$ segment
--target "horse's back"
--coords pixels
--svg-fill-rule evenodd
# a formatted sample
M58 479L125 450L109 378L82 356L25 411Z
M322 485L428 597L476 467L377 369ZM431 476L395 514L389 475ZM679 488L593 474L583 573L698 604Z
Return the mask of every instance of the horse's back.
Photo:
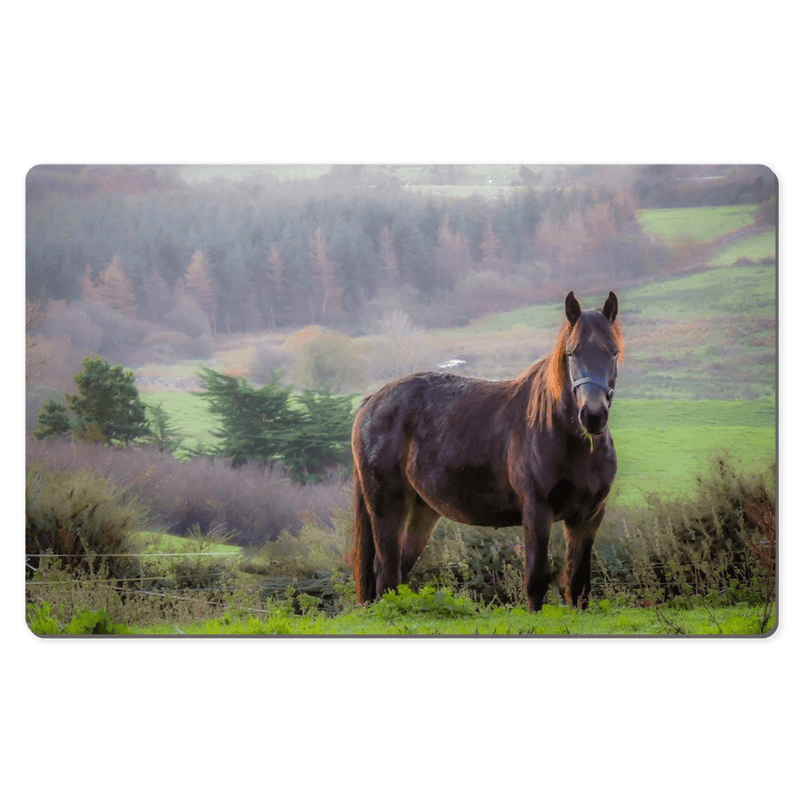
M476 524L503 526L519 523L519 507L507 475L507 450L509 439L507 420L508 393L504 384L442 373L415 373L385 386L366 400L359 412L354 427L354 450L360 472L379 479L386 486L388 477L395 488L401 480L405 491L412 491L439 513L452 519Z

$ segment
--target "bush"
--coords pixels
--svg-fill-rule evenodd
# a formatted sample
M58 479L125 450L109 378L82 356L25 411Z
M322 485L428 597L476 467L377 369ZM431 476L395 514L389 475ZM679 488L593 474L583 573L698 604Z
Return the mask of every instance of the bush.
M255 383L263 385L272 381L278 372L283 373L291 368L295 361L295 356L288 350L282 347L266 347L257 351L252 362L250 372L252 378Z
M438 523L427 546L411 572L410 582L414 587L431 583L458 591L466 591L471 598L484 604L525 603L522 556L521 551L522 533L521 528L495 529L470 527L444 519Z
M697 476L697 495L691 499L667 500L654 495L648 498L648 509L622 513L621 509L609 514L601 527L595 549L597 557L595 585L604 596L626 595L645 602L684 601L771 603L775 596L775 466L765 474L746 472L740 462L725 454L713 457L708 473Z
M310 389L325 390L336 393L363 391L369 379L366 369L351 339L346 335L313 327L306 335L301 337L296 347L297 357L296 374L299 385Z
M134 578L140 574L140 565L129 532L140 527L145 512L137 500L111 481L84 471L73 474L68 471L49 472L38 464L32 464L26 470L26 563L30 570L38 567L42 554L53 554L69 573L105 570L111 579Z
M101 475L136 494L149 510L148 527L162 527L169 532L187 536L196 524L204 535L218 527L231 534L231 543L242 546L258 546L279 536L283 530L298 533L306 520L313 519L323 524L331 519L331 510L348 506L351 492L340 482L300 485L291 483L280 468L249 464L234 470L224 459L195 458L185 462L178 461L167 453L159 454L155 447L118 450L80 441L27 439L27 458L29 463L39 462L49 470L89 471Z
M114 623L106 610L92 611L86 610L78 614L66 625L62 625L51 613L51 606L45 601L40 607L29 603L27 610L28 624L30 629L35 635L124 635L130 632L125 625Z
M301 530L295 535L285 531L276 539L261 546L258 550L251 553L240 567L243 572L261 575L266 578L261 588L263 599L274 600L291 594L293 606L301 602L293 600L297 594L316 599L314 605L328 610L341 609L344 603L355 604L355 586L350 574L351 566L348 559L352 535L352 513L335 509L331 527L313 519L307 519Z

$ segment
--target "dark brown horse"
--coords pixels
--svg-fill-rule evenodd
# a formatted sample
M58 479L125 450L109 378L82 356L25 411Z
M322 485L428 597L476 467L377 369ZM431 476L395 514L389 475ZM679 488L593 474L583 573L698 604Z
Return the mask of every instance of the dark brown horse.
M564 520L568 547L564 579L567 601L586 609L589 594L591 550L616 470L616 455L607 423L623 344L616 297L612 291L601 309L584 310L571 291L565 301L566 317L551 354L534 364L514 380L494 382L438 373L417 373L395 380L364 400L353 425L355 526L354 569L359 602L366 603L405 582L441 515L471 525L496 527L524 526L525 586L531 611L540 611L549 584L548 541L553 521Z

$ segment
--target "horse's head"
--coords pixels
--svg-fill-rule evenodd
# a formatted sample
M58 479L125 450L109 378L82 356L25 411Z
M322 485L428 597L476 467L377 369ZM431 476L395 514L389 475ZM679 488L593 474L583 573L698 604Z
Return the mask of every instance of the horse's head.
M569 329L565 341L566 376L577 406L579 423L586 432L593 435L603 434L607 426L617 373L617 362L622 350L621 331L617 322L618 304L616 294L610 292L603 308L584 311L571 291L566 297L565 308Z

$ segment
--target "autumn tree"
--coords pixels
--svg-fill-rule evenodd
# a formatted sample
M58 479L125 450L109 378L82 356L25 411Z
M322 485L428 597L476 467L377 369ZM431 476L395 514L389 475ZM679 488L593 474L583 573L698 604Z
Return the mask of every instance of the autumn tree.
M207 315L213 330L215 326L215 315L217 304L217 293L211 280L207 261L203 252L199 250L195 251L185 274L179 283L180 289L185 291Z
M311 267L312 283L312 289L309 301L312 306L312 319L315 319L318 309L320 320L324 318L329 307L334 308L339 304L342 293L336 282L335 268L328 254L328 246L325 234L321 227L317 227L309 240L309 259Z
M136 297L130 280L122 267L121 259L116 255L100 277L99 283L96 289L96 299L104 305L118 311L126 316L133 316L137 308Z

